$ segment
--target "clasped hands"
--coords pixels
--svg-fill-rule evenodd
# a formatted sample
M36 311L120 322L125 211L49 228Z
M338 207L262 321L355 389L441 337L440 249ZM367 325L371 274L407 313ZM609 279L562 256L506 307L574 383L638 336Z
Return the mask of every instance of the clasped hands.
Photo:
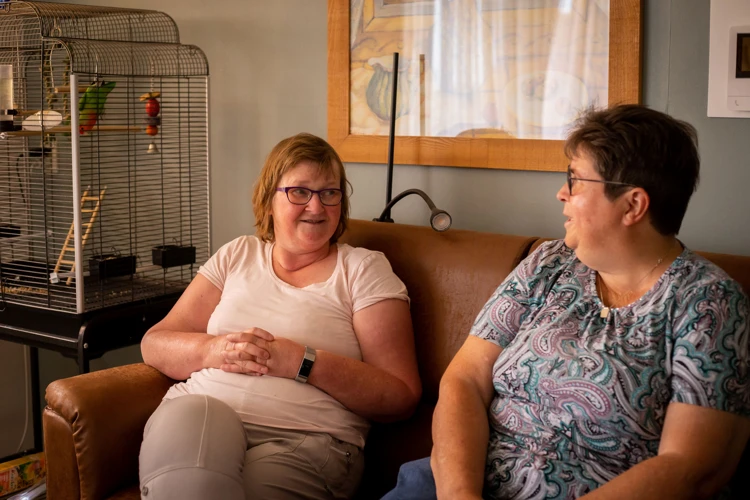
M304 355L304 346L285 338L275 337L270 333L260 328L252 328L241 332L217 336L216 340L220 347L220 369L227 372L240 373L256 376L267 375L286 378L294 378L297 374L300 363Z

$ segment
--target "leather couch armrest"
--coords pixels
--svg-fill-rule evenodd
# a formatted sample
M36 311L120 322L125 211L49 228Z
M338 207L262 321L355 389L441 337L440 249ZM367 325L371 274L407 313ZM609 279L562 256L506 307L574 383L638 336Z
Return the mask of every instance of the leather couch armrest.
M46 388L47 407L44 416L44 440L48 471L48 496L52 499L73 497L86 499L107 497L119 489L138 482L138 457L145 425L149 417L158 406L169 387L176 382L146 364L133 364L90 373L56 381ZM77 464L69 464L73 457Z

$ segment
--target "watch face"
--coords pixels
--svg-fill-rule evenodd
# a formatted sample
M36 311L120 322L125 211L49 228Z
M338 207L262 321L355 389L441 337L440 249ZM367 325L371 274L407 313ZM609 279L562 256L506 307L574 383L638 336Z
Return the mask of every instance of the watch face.
M306 358L304 358L300 370L300 374L306 376L308 376L310 372L314 362L313 360Z
M296 381L302 382L306 382L308 378L316 357L316 354L314 350L308 347L306 347L305 353L297 375L295 378Z

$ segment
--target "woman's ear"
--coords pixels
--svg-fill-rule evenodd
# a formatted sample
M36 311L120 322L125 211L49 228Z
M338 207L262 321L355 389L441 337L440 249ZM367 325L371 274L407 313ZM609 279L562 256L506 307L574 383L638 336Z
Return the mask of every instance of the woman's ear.
M634 188L623 195L624 202L627 204L626 209L623 215L623 223L628 226L635 225L646 218L650 204L650 198L646 191L642 188Z

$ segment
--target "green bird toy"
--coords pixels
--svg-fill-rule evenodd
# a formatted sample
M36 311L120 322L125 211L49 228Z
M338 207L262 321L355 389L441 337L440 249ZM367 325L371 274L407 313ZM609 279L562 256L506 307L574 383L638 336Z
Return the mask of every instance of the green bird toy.
M103 113L108 94L115 88L117 82L103 82L99 81L91 84L79 99L79 134L82 135L94 128L99 118Z

